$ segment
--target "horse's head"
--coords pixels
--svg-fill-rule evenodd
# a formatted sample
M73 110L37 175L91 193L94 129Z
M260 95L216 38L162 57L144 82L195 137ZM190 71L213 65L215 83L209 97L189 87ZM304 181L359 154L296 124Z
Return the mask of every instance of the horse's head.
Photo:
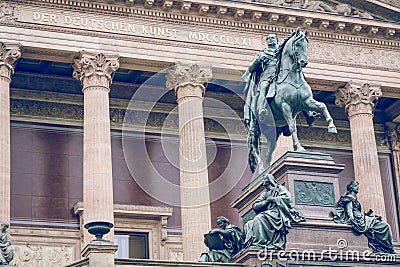
M293 58L294 64L296 64L300 69L307 66L308 62L307 54L308 42L308 33L307 31L303 32L299 30L298 28L288 44L288 46L292 47L288 47L289 53Z

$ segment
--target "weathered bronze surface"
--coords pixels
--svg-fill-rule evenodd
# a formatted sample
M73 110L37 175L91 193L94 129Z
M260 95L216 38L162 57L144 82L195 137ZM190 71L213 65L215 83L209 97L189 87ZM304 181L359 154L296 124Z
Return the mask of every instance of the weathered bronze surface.
M4 222L1 224L0 239L0 265L7 265L13 260L14 254L14 249L11 245L11 239L10 234L6 230L10 227L9 226L8 222Z
M334 207L335 203L334 190L334 183L319 182L315 181L310 181L294 180L294 187L295 203L298 205L321 206L330 207Z
M259 143L261 134L267 138L266 151L266 169L270 167L273 151L275 150L277 138L282 134L286 136L292 136L295 151L305 151L297 138L296 117L301 111L305 115L307 122L311 125L317 112L324 115L328 124L328 132L337 133L332 117L324 104L315 100L310 87L306 81L301 68L308 66L307 52L308 42L307 31L303 32L298 29L290 35L277 47L278 39L276 35L268 35L267 40L267 48L257 54L243 77L246 84L244 92L246 99L244 110L244 122L248 137L248 159L251 171L255 171L257 165L260 174L265 170L260 153Z
M205 238L204 241L206 245L210 250L207 252L201 254L199 262L222 262L229 263L232 257L242 249L243 245L242 233L238 227L230 223L228 219L220 215L216 220L221 229L215 229L204 235Z
M286 246L286 236L288 233L292 222L297 222L304 221L305 219L304 215L293 206L290 193L286 188L286 187L277 183L271 174L268 174L263 177L263 184L266 190L253 204L253 209L257 214L254 219L247 222L244 227L245 243L244 247L249 248L275 250L284 250Z
M374 253L382 253L395 254L392 243L392 235L390 225L382 220L381 216L377 215L372 215L373 211L371 209L365 213L362 212L360 203L357 199L357 195L359 188L358 182L352 180L347 186L347 192L341 196L337 204L337 208L332 211L335 223L341 223L351 225L355 233L359 235L364 234L368 239L368 246L372 249Z

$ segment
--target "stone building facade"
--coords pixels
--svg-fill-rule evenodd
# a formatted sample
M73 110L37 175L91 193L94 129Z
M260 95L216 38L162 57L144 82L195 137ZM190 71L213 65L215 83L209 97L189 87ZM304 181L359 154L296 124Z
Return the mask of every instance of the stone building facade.
M355 179L360 182L359 198L363 205L380 213L391 224L395 245L399 249L400 177L400 22L399 0L374 1L314 1L142 0L1 0L0 5L0 115L0 145L1 219L12 222L10 230L16 251L14 262L19 266L62 266L80 259L82 251L92 238L83 227L86 222L99 220L112 222L115 226L105 238L121 244L135 238L144 244L143 251L126 251L128 258L133 252L151 260L196 261L200 252L207 249L202 243L202 234L217 226L215 220L218 215L226 216L236 225L242 225L237 211L230 206L253 177L246 164L247 153L246 134L242 123L244 99L242 75L256 53L265 47L265 36L275 32L281 40L298 27L308 30L310 62L304 72L317 100L325 102L338 127L338 135L327 133L324 122L319 119L311 129L299 118L299 137L308 150L330 153L335 161L346 166L339 176L339 192L344 194L348 181ZM281 138L275 159L291 148L290 139Z

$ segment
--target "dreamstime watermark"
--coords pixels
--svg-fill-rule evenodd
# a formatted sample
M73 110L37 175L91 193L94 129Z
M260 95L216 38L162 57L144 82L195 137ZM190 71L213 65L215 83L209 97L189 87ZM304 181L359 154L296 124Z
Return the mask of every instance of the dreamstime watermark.
M340 261L363 262L396 262L396 254L375 254L368 250L363 251L353 250L348 249L348 243L346 239L338 239L336 248L329 247L327 250L317 250L313 249L299 250L294 249L286 251L280 250L282 251L270 250L265 249L257 251L257 256L258 260L263 261L271 261L274 259L281 261L285 261L289 260L294 261Z

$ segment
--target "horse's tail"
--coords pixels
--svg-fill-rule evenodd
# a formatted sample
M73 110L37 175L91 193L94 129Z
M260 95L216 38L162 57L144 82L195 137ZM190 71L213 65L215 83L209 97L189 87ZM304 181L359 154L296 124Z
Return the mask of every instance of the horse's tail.
M254 136L252 134L248 134L248 139L247 137L248 145L248 161L250 168L251 172L254 173L256 169L257 163L256 159L254 155L255 151L253 150L255 149L253 145L253 141Z

